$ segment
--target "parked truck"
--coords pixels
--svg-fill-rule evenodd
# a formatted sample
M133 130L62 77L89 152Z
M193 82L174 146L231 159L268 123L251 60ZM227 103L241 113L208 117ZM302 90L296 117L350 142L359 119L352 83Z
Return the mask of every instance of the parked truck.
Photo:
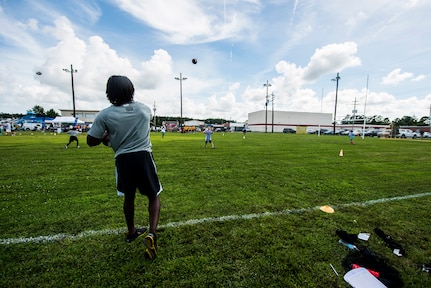
M396 136L398 138L410 138L415 139L420 137L421 136L420 133L414 131L410 129L398 129L398 132Z

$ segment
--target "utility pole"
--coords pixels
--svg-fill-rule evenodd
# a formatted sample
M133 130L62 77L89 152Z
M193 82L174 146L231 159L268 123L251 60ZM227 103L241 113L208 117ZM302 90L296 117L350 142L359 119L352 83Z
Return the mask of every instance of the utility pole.
M156 129L157 124L156 126L157 123L156 120L156 105L154 100L153 110L154 112L154 116L153 121L154 119L154 124L153 124Z
M79 72L76 70L74 70L72 64L70 66L70 70L65 68L62 70L69 73L70 71L71 77L72 94L73 108L73 117L76 118L76 113L75 100L74 85L74 81L73 74Z
M272 94L272 133L274 133L274 102L275 96L273 92L272 92L271 96Z
M333 132L335 136L336 122L336 118L337 104L338 92L338 88L340 77L338 72L336 78L330 80L332 81L336 81L336 89L335 104L334 117L333 128Z
M183 129L182 124L183 120L182 113L182 81L187 79L186 77L182 77L182 73L180 73L180 77L175 77L175 79L180 81L180 121L179 125L181 130L181 133L183 133Z
M352 126L352 130L354 130L354 126L356 118L356 114L357 112L356 107L357 101L355 96L354 105L354 109L352 111L353 115Z
M270 83L269 85L268 79L266 84L263 84L265 88L266 85L266 97L265 106L266 110L265 119L265 133L267 133L267 118L268 106L269 98L268 89L271 85Z
M321 97L321 102L320 100L321 104L320 102L321 106L320 113L322 113L323 107L323 100L324 88L322 88ZM320 137L321 131L321 125L319 120L318 137Z
M362 139L366 138L365 137L365 133L366 119L367 119L366 114L366 109L368 93L368 89L369 75L367 75L366 90L365 98L364 109L364 115L363 128Z

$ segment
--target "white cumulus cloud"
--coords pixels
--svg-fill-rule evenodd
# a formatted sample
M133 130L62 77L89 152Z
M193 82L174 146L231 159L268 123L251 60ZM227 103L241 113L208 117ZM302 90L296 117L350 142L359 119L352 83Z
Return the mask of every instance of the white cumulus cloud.
M401 72L401 68L397 68L389 73L387 76L383 77L382 82L382 84L387 84L394 85L399 84L399 83L404 81L413 77L413 73L406 72L402 73Z
M357 44L353 42L346 42L344 43L334 44L330 44L316 50L310 59L309 64L305 67L304 72L304 80L309 81L313 81L317 79L321 76L329 73L338 72L344 69L349 67L353 67L361 65L361 61L359 57L356 56L357 50Z

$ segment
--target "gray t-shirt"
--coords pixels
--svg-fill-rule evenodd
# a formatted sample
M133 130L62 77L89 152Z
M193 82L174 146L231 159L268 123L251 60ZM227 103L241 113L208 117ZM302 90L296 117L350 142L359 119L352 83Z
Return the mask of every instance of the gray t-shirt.
M71 136L75 136L75 137L79 135L80 133L81 135L81 132L77 130L69 130L67 133Z
M120 106L110 106L102 110L96 117L91 128L88 132L89 135L95 138L101 139L106 130L108 132L111 146L115 153L115 157L121 154L142 151L152 152L152 147L150 139L150 121L152 116L151 109L144 104L137 102L133 102Z

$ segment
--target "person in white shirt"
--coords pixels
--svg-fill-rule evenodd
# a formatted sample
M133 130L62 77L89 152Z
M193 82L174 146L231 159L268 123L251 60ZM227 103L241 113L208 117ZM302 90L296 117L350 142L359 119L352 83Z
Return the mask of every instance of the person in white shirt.
M76 141L76 148L80 148L79 143L78 137L77 136L82 133L81 132L75 128L74 128L66 132L70 135L69 140L69 142L65 145L65 149L67 149L70 144L75 141Z

